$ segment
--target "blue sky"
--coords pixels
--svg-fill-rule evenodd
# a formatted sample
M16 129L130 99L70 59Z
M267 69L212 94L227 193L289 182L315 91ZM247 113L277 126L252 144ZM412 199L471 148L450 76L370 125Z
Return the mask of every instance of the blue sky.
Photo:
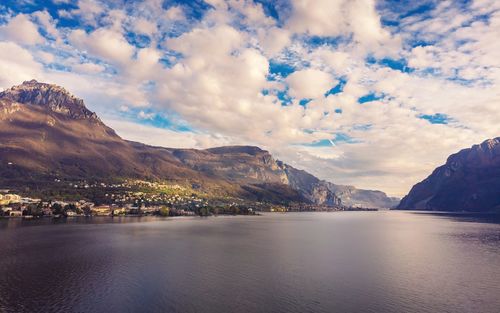
M268 149L277 157L330 181L383 191L400 196L446 159L447 155L467 146L498 135L500 64L498 56L500 31L500 6L497 0L450 1L340 0L205 0L183 1L175 0L112 1L90 0L5 0L0 5L0 88L7 88L32 78L61 85L81 98L123 137L161 146L201 148L229 144L253 144Z

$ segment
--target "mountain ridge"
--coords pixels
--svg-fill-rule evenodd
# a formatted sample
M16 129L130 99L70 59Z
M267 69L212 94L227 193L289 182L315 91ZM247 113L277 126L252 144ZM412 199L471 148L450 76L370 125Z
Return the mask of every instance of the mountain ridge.
M88 179L93 178L141 178L157 180L165 179L192 184L215 193L265 201L270 198L277 202L303 202L320 205L341 206L341 200L332 189L334 184L321 180L306 172L294 168L273 158L269 152L254 146L230 146L210 148L202 150L155 147L123 139L101 121L97 115L86 108L84 102L71 94L62 87L32 80L5 90L0 93L0 176L5 184L17 180L22 183L22 177L32 177L34 181L41 178L48 179L64 177Z
M448 157L445 164L436 168L427 178L413 186L408 195L403 198L397 209L404 209L458 211L472 211L476 212L487 211L500 211L500 137L488 139L481 143L462 150Z

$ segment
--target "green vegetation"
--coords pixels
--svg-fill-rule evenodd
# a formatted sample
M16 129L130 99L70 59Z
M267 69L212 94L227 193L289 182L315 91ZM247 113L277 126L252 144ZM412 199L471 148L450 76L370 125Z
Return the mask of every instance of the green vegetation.
M170 213L170 209L168 207L164 206L163 205L160 209L160 216L165 216L163 217L169 216Z

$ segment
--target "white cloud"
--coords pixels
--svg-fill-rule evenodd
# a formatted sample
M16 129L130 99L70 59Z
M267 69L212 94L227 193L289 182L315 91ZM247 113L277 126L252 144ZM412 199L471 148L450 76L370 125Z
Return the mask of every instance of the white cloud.
M37 20L38 22L49 35L56 40L59 39L59 31L57 30L55 21L47 11L38 11L32 14Z
M103 65L92 63L78 63L80 64L76 64L72 65L72 68L76 71L81 73L90 74L97 74L102 72L106 69Z
M288 22L289 28L295 32L306 33L313 35L324 36L337 36L342 34L345 32L344 17L344 0L323 0L319 1L315 0L295 0L297 1L292 1L293 13Z
M167 11L164 12L164 16L167 20L171 21L175 21L184 20L185 18L184 12L180 6L172 6L174 7L170 7Z
M76 15L81 17L81 19L91 25L97 25L97 20L99 16L104 13L105 9L103 5L99 1L93 0L78 0L78 8L71 11L71 14Z
M150 145L177 148L196 148L201 149L230 144L232 143L223 137L205 134L201 134L189 132L180 132L143 125L128 121L108 119L104 119L104 122L113 128L117 133L119 135L130 140L148 144Z
M136 32L141 34L150 35L154 34L157 30L157 28L156 23L155 23L144 18L139 18L135 20L134 24L134 28Z
M55 61L55 57L53 54L43 51L39 51L36 53L36 57L37 57L44 63L52 63Z
M375 1L371 0L292 0L293 11L288 23L288 27L293 31L299 33L305 33L311 35L332 37L343 36L352 34L355 41L369 48L376 48L372 45L377 45L391 40L391 36L389 32L383 28L380 21L380 17L375 10Z
M307 69L305 70L297 71L293 73L287 77L286 81L290 87L290 95L299 99L307 98L311 98L313 99L321 97L337 83L334 80L331 75L322 71L313 69Z
M78 29L71 32L69 39L72 44L83 51L87 51L95 56L103 59L110 63L126 64L132 57L135 49L125 39L122 34L110 29L100 28L88 34L84 30Z
M274 56L283 50L286 46L290 44L291 40L291 34L286 30L281 28L275 27L267 29L260 29L258 33L259 35L259 42L262 48L267 55L271 57Z
M141 111L138 113L138 117L141 119L148 120L150 120L154 118L156 114L152 112L147 113L143 111Z
M35 78L37 79L41 77L42 67L40 64L35 61L32 55L29 51L14 43L10 42L0 42L0 86L4 88L8 88L21 82Z
M203 59L209 60L208 55L215 57L228 54L240 46L243 42L243 35L232 27L225 25L204 29L200 28L197 28L188 33L181 36L180 37L167 40L167 47L183 54L188 57L196 54L200 56L196 61L199 61L205 54L207 57Z
M37 26L31 21L28 15L23 14L19 14L14 17L4 26L0 26L0 38L18 43L24 45L31 45L40 44L44 42L43 37L39 34Z

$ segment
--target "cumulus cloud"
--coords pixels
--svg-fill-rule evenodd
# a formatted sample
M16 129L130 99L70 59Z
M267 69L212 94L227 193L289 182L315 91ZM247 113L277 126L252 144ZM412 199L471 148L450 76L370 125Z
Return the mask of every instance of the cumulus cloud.
M140 142L155 146L166 146L176 148L192 148L203 149L218 146L233 144L228 139L223 137L200 133L181 132L153 127L152 126L142 125L130 121L107 119L107 124L115 130L117 134L129 140Z
M290 95L299 99L309 98L313 99L321 97L330 89L335 85L335 82L331 75L322 71L314 69L304 69L306 70L297 71L293 73L287 77L286 81L290 87Z
M291 40L291 35L289 31L276 27L272 27L267 29L261 29L258 31L259 37L259 42L266 55L272 57L276 55L283 50L286 46L290 44Z
M151 35L155 33L157 29L156 23L155 23L144 18L139 18L135 20L134 25L134 29L135 29L137 33L142 34Z
M59 32L56 26L56 24L54 20L50 14L46 11L38 11L33 13L33 15L40 25L42 26L46 33L56 40L59 39Z
M5 25L0 27L0 38L5 40L12 41L24 45L31 45L40 44L44 41L43 37L39 34L37 26L31 21L28 15L23 14L19 14L14 17Z
M379 16L375 9L375 1L371 0L295 0L292 1L293 11L292 15L288 22L288 26L292 31L300 33L306 33L310 35L336 37L344 35L352 35L356 41L365 45L372 45L387 41L391 39L390 33L382 27Z
M100 64L90 63L80 63L72 65L72 67L75 71L88 74L97 74L102 72L106 69L105 68L104 66Z
M134 52L134 47L127 42L121 33L105 28L100 28L88 34L83 30L79 29L72 31L69 37L70 42L76 47L84 51L87 51L93 55L110 63L126 64L130 60Z
M185 16L183 11L181 7L179 6L173 6L164 12L164 16L167 20L172 21L176 21L185 19Z
M105 10L104 6L99 1L93 0L78 0L77 4L78 8L71 11L72 15L78 16L85 22L91 25L97 25L97 19Z
M10 42L0 42L0 86L7 88L10 86L18 84L23 81L35 78L39 78L42 70L42 65L36 62L33 56L29 51L14 43Z

